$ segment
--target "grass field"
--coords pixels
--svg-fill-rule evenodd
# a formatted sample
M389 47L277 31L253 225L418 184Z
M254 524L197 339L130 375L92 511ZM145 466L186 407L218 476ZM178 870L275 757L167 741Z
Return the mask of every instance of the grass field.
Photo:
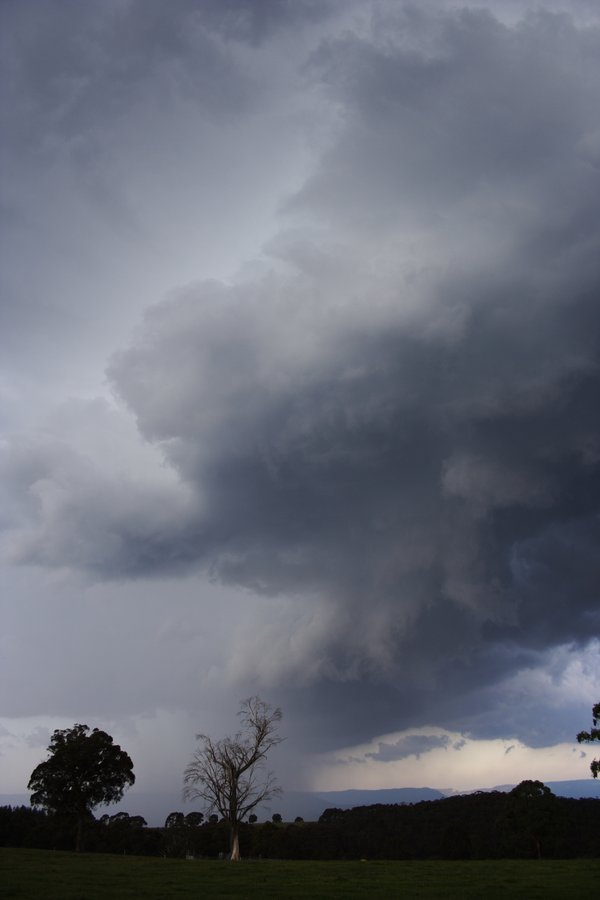
M246 861L236 864L213 861L190 861L14 849L0 849L0 897L24 900L91 900L129 898L177 898L241 898L345 898L452 898L486 900L497 898L556 898L576 900L595 896L600 885L600 860L534 861L515 860L459 862L442 861L374 862Z

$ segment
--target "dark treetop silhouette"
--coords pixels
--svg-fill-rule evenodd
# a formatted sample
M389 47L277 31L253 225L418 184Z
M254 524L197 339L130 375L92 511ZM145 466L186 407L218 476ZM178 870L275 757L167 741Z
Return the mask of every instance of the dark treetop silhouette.
M71 728L54 731L48 748L49 758L34 768L27 787L32 791L31 806L44 807L49 811L73 817L77 821L76 850L82 850L84 820L89 817L96 806L118 802L122 797L125 789L135 782L132 761L126 752L113 742L113 737L95 727L91 732L87 725L77 724Z

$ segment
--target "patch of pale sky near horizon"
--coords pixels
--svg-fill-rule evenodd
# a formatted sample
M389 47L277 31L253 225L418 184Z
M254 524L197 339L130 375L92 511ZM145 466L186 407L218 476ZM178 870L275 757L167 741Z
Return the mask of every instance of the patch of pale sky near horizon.
M585 777L589 767L584 752L576 743L563 743L541 748L531 748L516 739L474 740L458 732L423 728L416 731L386 735L367 745L343 750L314 761L311 778L311 790L345 790L349 788L378 789L400 786L407 787L432 787L444 790L450 788L457 791L489 788L505 784L515 784L528 779L546 781L575 780ZM431 737L447 741L447 746L439 747L395 761L382 761L371 759L369 755L377 752L379 739L394 742L408 736Z

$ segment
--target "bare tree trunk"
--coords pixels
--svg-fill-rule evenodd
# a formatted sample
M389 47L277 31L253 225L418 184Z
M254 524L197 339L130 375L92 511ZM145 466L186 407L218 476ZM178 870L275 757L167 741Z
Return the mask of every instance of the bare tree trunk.
M239 827L237 823L231 824L230 839L230 861L238 861L241 859L239 845Z
M76 837L76 844L75 848L76 852L82 852L84 848L83 834L84 820L83 816L81 814L77 816Z

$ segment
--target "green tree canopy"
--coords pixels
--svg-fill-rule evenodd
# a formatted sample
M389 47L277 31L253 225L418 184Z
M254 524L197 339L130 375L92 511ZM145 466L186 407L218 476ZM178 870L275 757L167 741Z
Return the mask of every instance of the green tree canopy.
M516 799L525 801L534 800L546 799L554 797L553 791L542 782L538 780L523 780L509 792L509 796Z
M199 811L192 811L185 816L185 825L194 828L198 827L203 824L204 818L204 814Z
M596 703L592 710L592 727L589 732L584 730L577 735L577 741L580 743L584 742L588 743L596 741L600 741L600 712L600 703ZM590 767L593 777L596 778L600 772L600 759L595 759L591 762Z
M185 823L185 817L183 813L178 811L174 811L169 814L166 818L164 825L165 828L170 828L183 827Z
M31 795L31 806L45 808L51 812L73 816L77 822L76 849L81 849L83 822L96 806L118 802L122 797L125 789L135 782L132 761L126 752L113 742L113 737L95 727L91 732L87 725L77 724L71 728L54 731L48 748L49 758L38 765L32 773L28 785Z

